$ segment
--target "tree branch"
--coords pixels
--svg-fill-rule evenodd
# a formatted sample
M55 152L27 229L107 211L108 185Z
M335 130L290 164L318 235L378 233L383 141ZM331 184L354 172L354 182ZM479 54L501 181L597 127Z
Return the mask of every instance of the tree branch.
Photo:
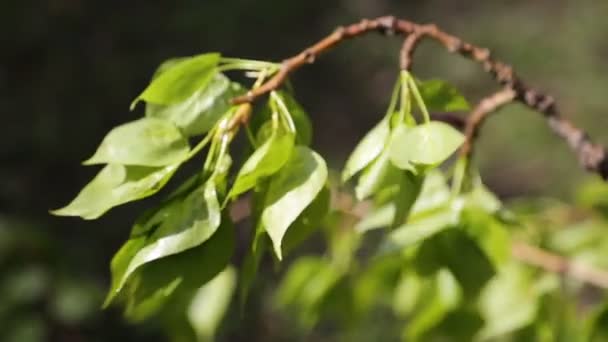
M460 154L464 156L469 156L472 152L473 147L479 131L483 123L489 114L493 113L503 106L513 101L516 95L515 91L512 89L507 87L481 100L468 117L466 121L464 131L466 139L460 150Z
M234 104L248 103L280 87L291 73L298 69L303 65L313 63L318 56L343 41L372 32L379 32L386 35L398 34L412 37L405 40L401 55L401 66L411 67L411 54L422 37L430 38L438 42L451 53L456 53L481 65L498 83L514 92L514 99L545 116L551 129L560 137L567 141L572 150L577 154L580 164L589 171L598 173L603 179L608 179L608 154L603 146L594 143L585 132L560 115L553 97L541 93L534 89L529 87L516 75L511 66L492 58L489 50L473 45L443 31L433 24L423 25L391 16L385 16L370 20L365 19L357 23L344 27L339 27L330 35L296 55L283 61L281 68L273 77L259 87L250 91L245 95L232 99Z
M512 255L517 259L527 264L536 266L548 271L562 274L581 281L595 286L599 288L608 288L608 272L600 269L597 269L589 265L569 260L562 256L548 252L537 247L521 242L515 242L512 246Z

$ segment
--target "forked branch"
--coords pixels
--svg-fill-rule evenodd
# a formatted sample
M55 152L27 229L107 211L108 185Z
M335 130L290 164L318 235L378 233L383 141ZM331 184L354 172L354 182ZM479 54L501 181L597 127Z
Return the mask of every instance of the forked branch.
M423 25L391 16L385 16L370 20L366 19L351 25L337 28L333 33L294 56L283 61L281 68L273 77L259 87L242 96L233 99L233 103L237 104L253 102L260 97L280 87L290 74L304 65L313 63L318 56L343 41L372 32L379 32L386 35L400 34L407 37L400 55L400 65L406 69L411 67L413 51L422 38L429 38L439 43L451 53L456 53L481 65L505 90L485 99L474 111L468 124L468 131L477 132L478 128L473 126L482 123L486 115L494 110L485 108L492 98L511 92L513 98L495 107L495 109L513 100L521 103L545 116L551 129L559 136L567 141L572 150L577 154L580 164L589 171L597 173L604 179L608 179L608 154L603 146L593 142L585 132L560 115L553 97L542 93L528 86L516 75L511 66L492 58L488 49L473 45L443 31L433 24ZM471 144L475 134L470 134L467 145ZM470 146L464 148L466 153L470 153ZM510 96L500 98L506 99Z

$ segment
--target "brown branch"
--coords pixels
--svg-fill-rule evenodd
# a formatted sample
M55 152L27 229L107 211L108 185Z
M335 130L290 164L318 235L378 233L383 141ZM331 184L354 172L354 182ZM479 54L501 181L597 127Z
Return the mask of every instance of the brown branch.
M440 30L436 25L421 25L410 21L398 19L393 16L385 16L370 20L365 19L357 23L344 27L339 27L330 35L296 55L283 61L281 68L273 77L259 87L250 91L245 95L233 99L234 104L253 102L258 98L280 87L290 74L304 65L313 62L319 55L345 40L366 34L370 32L378 32L388 35L396 33L407 36L414 34L410 41L411 49L404 51L406 55L411 55L420 38L425 37L430 38L438 42L450 52L459 54L464 57L476 62L500 84L505 88L510 88L515 94L515 100L543 114L547 119L549 126L557 135L566 140L573 151L577 154L580 164L589 171L599 173L604 179L608 179L608 154L603 146L594 143L585 132L560 115L552 97L541 93L529 87L516 75L511 66L493 59L488 49L479 47L464 41L457 37ZM408 56L401 62L407 66L411 65L411 58Z
M460 154L464 156L469 156L471 153L479 131L483 123L488 116L490 114L496 111L503 106L512 102L515 98L516 94L514 90L507 87L481 100L471 113L467 118L464 130L465 136L466 138L464 143L460 150Z
M598 269L583 263L572 261L562 256L546 251L534 246L521 242L515 242L512 246L512 255L517 259L527 264L536 266L550 272L559 273L595 286L599 288L608 288L608 272L604 270Z

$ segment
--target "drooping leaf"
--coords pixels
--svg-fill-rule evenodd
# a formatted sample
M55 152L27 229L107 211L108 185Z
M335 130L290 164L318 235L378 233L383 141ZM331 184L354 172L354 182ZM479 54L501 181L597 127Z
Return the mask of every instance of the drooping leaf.
M400 176L402 171L395 167L391 162L389 158L389 150L385 149L372 163L365 168L359 177L355 190L355 195L358 200L363 200L373 195L388 185L393 184Z
M467 111L471 109L467 101L459 92L455 87L442 80L433 79L435 80L429 80L418 82L418 89L428 109L432 111L450 112L451 111Z
M93 180L88 184L84 188L70 204L63 208L51 212L52 214L62 216L79 216L85 219L96 219L110 209L116 206L152 195L162 188L178 168L178 164L161 167L126 166L114 164L109 164L101 170Z
M279 286L276 296L276 304L281 308L292 308L297 315L299 320L304 326L309 327L313 326L318 320L324 299L329 295L331 291L338 283L344 274L331 263L324 259L309 257L305 257L298 260L293 264Z
M144 91L136 98L131 106L132 108L141 100L151 103L166 105L182 102L191 96L198 90L205 88L217 72L217 66L220 59L220 55L216 53L208 53L176 61L170 66L156 77L152 81Z
M393 230L388 236L385 243L381 248L381 253L386 253L398 251L421 242L430 237L442 231L453 227L458 221L459 217L459 213L449 209L445 209L424 217L415 220L411 220L403 225Z
M390 134L390 122L386 118L381 121L364 136L350 156L347 161L342 174L342 181L344 182L363 169L371 163L382 152L386 145Z
M191 249L208 240L215 232L220 225L221 215L214 182L208 181L205 185L195 190L185 198L183 202L168 213L163 221L147 240L145 244L131 259L126 270L116 270L116 275L123 276L115 280L111 293L118 293L133 272L146 263Z
M318 194L308 207L301 213L289 228L284 237L282 249L284 254L288 253L309 237L314 231L320 228L324 219L329 212L330 208L331 192L329 187L325 186Z
M441 269L428 279L421 284L419 298L416 302L411 319L405 327L404 332L404 337L409 341L424 341L424 335L434 327L439 324L447 314L457 306L461 299L461 289L452 274L446 269Z
M440 164L459 148L464 141L464 136L459 132L450 126L441 122L433 121L432 122L414 127L407 127L403 125L396 127L390 143L390 158L393 164L398 167L404 169L411 169L411 164L419 164L432 166Z
M398 187L395 191L393 203L394 202L396 209L391 227L396 227L404 223L409 214L412 207L419 195L421 190L424 177L419 175L415 175L408 171L402 171L400 179L397 185Z
M211 280L199 289L196 292L187 312L188 319L200 340L207 341L212 340L218 327L228 308L234 291L236 286L236 272L233 266L228 266Z
M472 298L478 295L483 287L495 274L495 270L492 263L479 246L460 229L448 229L439 233L424 241L420 249L421 254L426 249L432 250L431 254L434 259L432 262L439 266L448 268L461 285L463 293L467 298Z
M208 240L198 246L170 256L147 263L137 270L133 276L128 281L124 292L127 302L125 316L131 321L140 321L148 318L179 298L189 298L193 292L211 280L227 266L234 250L234 228L228 217L222 217L222 222L216 233Z
M272 240L275 252L278 258L282 258L281 247L283 238L287 230L300 214L314 199L324 186L327 178L327 168L324 160L315 152L304 146L297 146L293 151L290 158L281 170L271 179L265 200L265 207L262 213L260 222Z
M191 96L181 102L170 105L161 105L149 102L146 106L146 116L164 119L173 123L178 127L183 130L185 135L192 136L199 135L208 132L224 113L228 111L231 106L230 100L244 92L238 83L231 82L227 77L222 74L216 74L210 82L205 88L198 90Z
M283 100L288 110L296 128L296 144L303 145L307 146L311 144L312 138L312 124L308 115L304 109L295 99L292 94L286 91L278 91L277 93Z
M285 106L290 117L294 124L296 132L296 144L308 146L312 140L312 125L310 119L300 104L294 99L293 95L285 91L276 91L275 93ZM271 103L274 100L271 98L266 105L262 108L260 112L252 116L249 125L254 134L258 143L261 144L267 140L274 130L271 120L273 110Z
M294 147L294 142L295 138L294 134L287 132L284 133L277 131L262 145L257 149L253 153L240 169L234 184L229 194L229 198L234 198L243 193L253 188L262 178L270 176L279 171L285 164L288 160Z
M182 162L188 155L190 148L187 140L176 126L165 120L154 118L143 118L132 122L118 126L108 133L93 156L84 162L85 165L102 164L115 164L149 166L163 166Z

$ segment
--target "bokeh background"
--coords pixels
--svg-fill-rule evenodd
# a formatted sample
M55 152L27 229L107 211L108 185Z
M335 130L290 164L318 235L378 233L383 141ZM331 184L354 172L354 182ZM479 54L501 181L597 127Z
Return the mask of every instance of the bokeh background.
M165 1L3 0L0 4L0 111L2 132L0 139L0 341L164 341L165 337L154 323L134 326L124 322L118 309L99 310L109 279L108 265L111 257L127 236L130 225L140 210L155 199L116 208L97 221L52 217L47 210L65 205L98 170L78 164L92 154L102 137L114 126L141 116L143 107L129 113L128 104L144 88L157 64L168 58L218 50L227 56L278 61L295 53L340 25L364 18L390 14L420 22L432 22L470 41L491 48L495 56L512 64L527 82L556 96L564 114L589 131L599 142L608 143L606 104L608 45L608 2L595 0L423 1L357 0L324 1L234 0L187 0ZM334 168L340 168L353 146L384 112L396 74L400 40L372 35L342 45L292 77L298 98L314 120L314 145ZM481 171L490 188L507 200L521 196L552 196L568 201L578 185L591 177L581 170L564 142L553 136L540 115L514 104L491 118L480 136L478 154ZM460 88L473 103L497 87L477 65L447 53L430 41L419 48L413 70L420 78L445 78ZM269 317L229 322L233 329L248 332L228 334L226 340L265 340Z

